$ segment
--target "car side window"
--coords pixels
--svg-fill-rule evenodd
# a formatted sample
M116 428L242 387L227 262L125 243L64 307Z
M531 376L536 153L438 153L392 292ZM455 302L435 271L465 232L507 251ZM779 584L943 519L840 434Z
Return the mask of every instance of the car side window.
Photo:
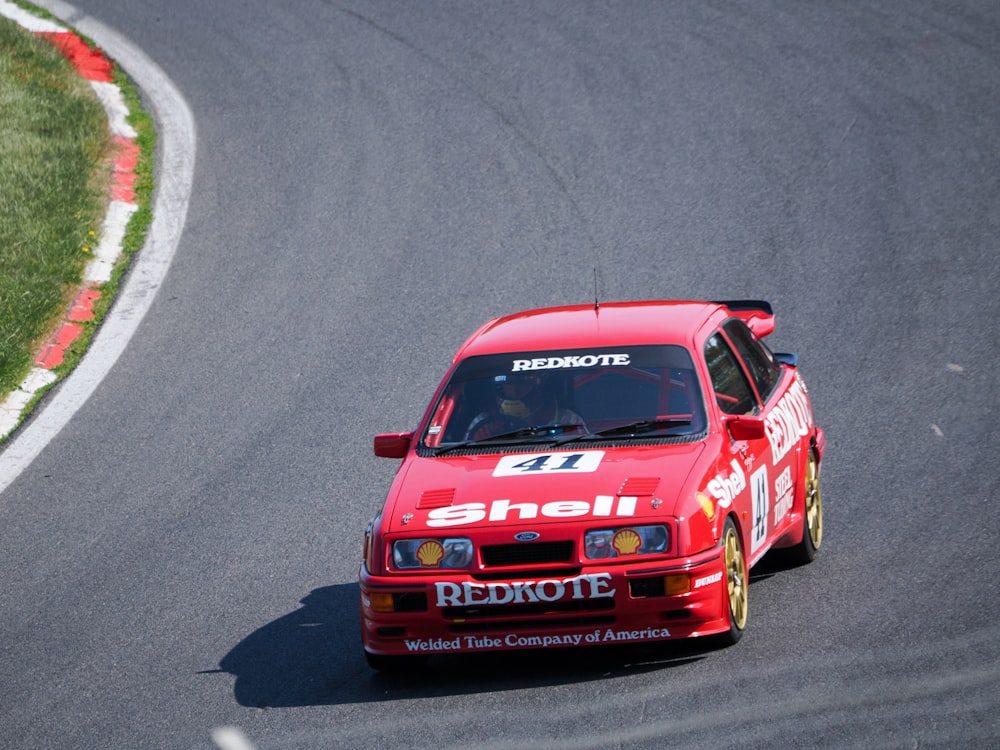
M756 404L752 390L734 354L723 336L718 331L708 339L705 348L705 357L717 403L722 411L728 414L748 414L755 410Z
M730 319L722 327L745 364L753 380L762 401L766 402L781 378L782 368L768 348L758 339L754 335L744 323L737 319Z

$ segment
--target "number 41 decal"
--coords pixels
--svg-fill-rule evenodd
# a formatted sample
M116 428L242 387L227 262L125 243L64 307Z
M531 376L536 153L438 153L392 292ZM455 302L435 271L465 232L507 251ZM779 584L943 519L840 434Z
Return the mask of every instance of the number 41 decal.
M753 514L753 523L751 539L751 553L760 547L766 539L769 508L770 508L767 475L767 468L765 464L752 474L750 479L752 492Z
M588 451L584 452L567 452L532 454L518 454L501 457L492 476L529 476L547 473L590 473L596 471L604 455L604 451Z

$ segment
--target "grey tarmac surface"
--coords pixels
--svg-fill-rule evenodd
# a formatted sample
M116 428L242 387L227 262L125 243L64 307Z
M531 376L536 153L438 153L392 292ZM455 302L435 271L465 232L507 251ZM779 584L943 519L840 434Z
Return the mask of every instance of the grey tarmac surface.
M213 3L86 0L75 7L141 49L184 95L198 132L190 207L173 261L135 335L91 397L0 496L0 748L209 748L214 727L238 725L260 750L298 748L988 747L1000 739L997 578L1000 571L1000 529L996 520L998 245L1000 234L1000 8L993 2L486 3L319 1ZM602 298L767 298L779 313L773 348L796 352L830 445L822 472L827 532L821 556L807 568L757 571L750 586L750 626L739 646L715 653L692 650L574 651L437 660L425 674L390 678L369 672L360 653L355 582L363 529L387 490L395 464L370 455L373 433L412 428L457 345L488 317L530 307L592 300L595 267Z

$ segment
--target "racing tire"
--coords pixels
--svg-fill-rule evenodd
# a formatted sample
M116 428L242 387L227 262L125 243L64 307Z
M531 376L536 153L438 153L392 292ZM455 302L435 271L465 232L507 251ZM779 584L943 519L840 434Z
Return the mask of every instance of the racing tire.
M722 540L726 587L725 589L730 627L728 632L721 633L718 639L719 645L724 646L734 645L740 640L747 622L748 612L748 585L749 581L746 558L743 551L742 539L732 519L728 517L723 528Z
M365 649L364 653L368 666L374 670L382 672L406 672L415 671L423 667L427 662L427 655L390 655L372 654Z
M804 496L803 521L803 533L801 542L797 545L786 550L786 558L789 563L796 565L806 564L813 561L821 545L823 532L822 503L819 473L819 462L814 450L809 451L803 488Z

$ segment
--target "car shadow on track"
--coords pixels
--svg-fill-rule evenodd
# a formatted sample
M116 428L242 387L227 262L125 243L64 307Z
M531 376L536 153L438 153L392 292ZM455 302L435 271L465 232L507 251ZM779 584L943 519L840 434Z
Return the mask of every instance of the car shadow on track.
M301 600L301 607L267 624L247 636L223 657L218 670L235 675L234 698L243 706L259 708L362 703L444 695L471 694L575 683L671 668L704 658L712 651L707 643L671 643L503 652L433 657L422 670L402 673L377 673L368 668L362 653L359 629L358 592L357 584L340 584L315 589Z

